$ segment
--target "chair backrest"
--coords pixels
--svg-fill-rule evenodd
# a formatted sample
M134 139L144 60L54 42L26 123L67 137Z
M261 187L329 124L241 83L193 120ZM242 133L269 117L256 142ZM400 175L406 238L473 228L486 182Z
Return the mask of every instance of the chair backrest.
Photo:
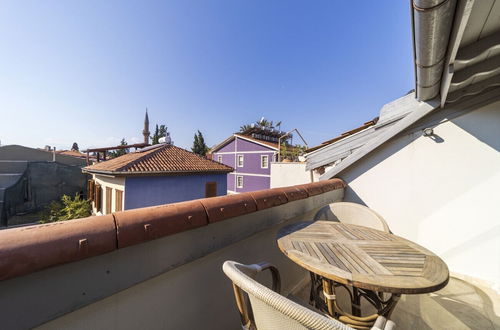
M304 307L275 292L256 281L252 278L261 270L261 266L257 264L251 265L245 265L232 261L226 261L223 265L223 271L232 281L235 286L235 293L239 310L248 314L253 314L253 320L244 326L250 329L255 328L259 330L274 330L283 329L300 330L307 329L330 330L347 330L353 329L336 320L328 318ZM243 290L249 297L252 312L242 311L241 300L236 292L237 288ZM249 308L248 305L243 308Z
M322 330L351 330L352 328L334 319L326 317L294 302L261 284L253 279L257 273L265 269L270 268L273 272L273 287L276 288L280 286L275 284L276 275L277 269L266 263L249 265L245 265L232 261L226 261L223 266L223 271L232 281L238 308L241 314L246 314L246 316L242 316L243 329L274 330L288 329L295 330L313 329ZM395 325L392 321L388 321L383 317L378 318L373 329L388 329L383 327ZM247 306L243 300L241 290L247 294L250 301L251 306ZM277 277L279 282L279 274ZM251 308L251 312L247 310Z
M336 221L348 224L358 225L367 227L387 232L391 232L385 220L377 213L373 210L363 205L349 202L336 202L328 205L320 209L315 215L314 220L325 220Z

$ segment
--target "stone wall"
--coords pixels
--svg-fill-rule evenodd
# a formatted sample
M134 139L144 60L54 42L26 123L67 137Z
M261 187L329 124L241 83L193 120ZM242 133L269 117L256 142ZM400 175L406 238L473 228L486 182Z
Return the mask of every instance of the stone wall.
M80 192L86 195L86 184L87 176L81 172L81 166L77 165L68 165L56 162L38 161L33 161L28 163L28 168L18 182L4 190L4 205L1 225L8 225L8 218L19 213L30 213L38 211L42 209L54 200L58 200L64 194L72 196Z

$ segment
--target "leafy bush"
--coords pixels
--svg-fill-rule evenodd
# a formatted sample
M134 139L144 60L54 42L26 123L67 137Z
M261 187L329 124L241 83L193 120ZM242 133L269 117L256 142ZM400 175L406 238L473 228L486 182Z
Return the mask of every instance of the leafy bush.
M91 206L90 201L84 199L80 197L77 193L73 199L67 195L63 195L60 201L52 201L42 214L42 219L38 222L45 223L69 220L74 219L87 217L91 215Z

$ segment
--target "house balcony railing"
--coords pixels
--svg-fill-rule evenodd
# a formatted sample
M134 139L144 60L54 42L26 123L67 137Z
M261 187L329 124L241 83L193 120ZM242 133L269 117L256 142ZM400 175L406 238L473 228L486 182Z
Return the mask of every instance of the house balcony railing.
M236 309L230 280L225 277L221 268L224 260L235 260L247 264L265 261L275 264L282 274L282 293L299 299L308 294L309 274L285 257L276 246L276 233L281 227L298 221L311 220L318 209L326 205L343 199L345 184L340 180L335 179L315 183L198 200L121 212L108 215L48 224L9 229L0 232L0 312L2 316L2 329L53 328L90 329L192 329L201 327L211 329L238 329L240 320ZM494 311L495 305L494 297L465 281L452 279L447 287L435 294L403 297L392 317L399 328L422 327L438 328L444 325L486 328L500 324Z

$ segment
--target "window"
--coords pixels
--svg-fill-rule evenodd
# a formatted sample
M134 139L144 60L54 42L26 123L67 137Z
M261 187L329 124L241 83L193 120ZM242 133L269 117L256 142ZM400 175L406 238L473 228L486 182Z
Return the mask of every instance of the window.
M123 191L116 189L115 192L115 212L122 211L123 209Z
M222 155L218 155L217 157L217 161L220 163L222 163Z
M217 196L217 182L207 182L205 186L205 197L213 197Z
M244 155L237 155L237 167L243 167L244 161Z
M237 185L237 188L243 188L243 176L237 176L236 178L237 182L236 181Z
M269 159L268 157L270 156L266 155L261 155L261 168L268 168Z
M106 203L105 214L109 214L113 211L111 210L112 208L112 188L108 187L106 187Z

